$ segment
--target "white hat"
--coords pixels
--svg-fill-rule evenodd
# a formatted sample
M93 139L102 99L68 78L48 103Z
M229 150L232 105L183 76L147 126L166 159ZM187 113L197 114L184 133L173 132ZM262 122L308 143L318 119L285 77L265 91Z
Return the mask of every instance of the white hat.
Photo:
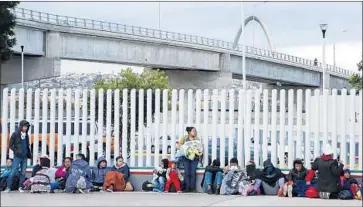
M330 145L327 145L324 150L323 154L326 155L330 155L334 154L334 153Z

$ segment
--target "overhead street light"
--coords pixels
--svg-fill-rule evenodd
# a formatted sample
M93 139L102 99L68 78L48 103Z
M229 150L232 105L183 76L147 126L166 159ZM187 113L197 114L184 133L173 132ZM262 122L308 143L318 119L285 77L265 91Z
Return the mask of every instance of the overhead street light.
M326 50L326 33L328 25L326 24L320 24L320 27L322 32L323 40L322 57L322 61L323 77L323 89L327 88L326 87L325 83L326 83L325 79L326 65L325 48Z

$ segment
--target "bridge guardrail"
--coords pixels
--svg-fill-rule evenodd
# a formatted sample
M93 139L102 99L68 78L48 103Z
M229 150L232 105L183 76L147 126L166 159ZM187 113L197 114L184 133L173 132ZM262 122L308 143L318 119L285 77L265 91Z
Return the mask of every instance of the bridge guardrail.
M237 47L233 49L233 43L230 42L203 37L159 30L134 26L125 25L121 24L88 19L57 15L35 11L22 8L16 8L15 11L16 18L54 24L62 26L68 26L113 32L139 36L169 40L202 45L219 48L242 52L242 45L237 45ZM312 68L309 68L321 72L323 68L323 64L319 62L314 66L314 61L290 55L264 49L257 48L249 46L245 46L245 50L246 54L255 55L293 63ZM338 67L326 64L326 70L340 76L347 77L357 73Z

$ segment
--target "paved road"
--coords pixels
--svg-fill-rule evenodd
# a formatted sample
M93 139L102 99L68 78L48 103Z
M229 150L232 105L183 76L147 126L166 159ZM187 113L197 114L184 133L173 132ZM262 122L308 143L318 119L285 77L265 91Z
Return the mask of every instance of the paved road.
M340 206L362 206L362 201L354 200L345 201L343 200L326 200L318 199L296 198L281 198L274 196L256 196L252 197L230 196L219 196L203 194L174 194L135 192L109 193L70 194L61 193L49 194L34 194L26 193L19 195L19 193L13 192L15 193L1 194L1 205L4 206L268 206Z

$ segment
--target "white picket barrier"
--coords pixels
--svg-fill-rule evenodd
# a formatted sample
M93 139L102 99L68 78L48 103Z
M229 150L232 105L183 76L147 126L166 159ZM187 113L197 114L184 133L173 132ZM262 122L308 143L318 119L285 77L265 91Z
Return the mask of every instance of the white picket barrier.
M149 167L158 166L161 159L167 157L174 158L178 150L177 143L180 138L186 135L185 126L195 126L204 146L204 155L203 166L207 165L209 160L220 158L221 164L225 165L232 157L238 157L242 166L252 159L260 167L264 160L270 158L273 163L284 169L291 168L294 158L304 159L308 169L312 159L321 154L327 145L331 145L335 158L339 155L344 164L352 170L362 170L362 90L358 95L354 89L348 92L344 89L338 94L338 90L306 90L288 91L287 96L285 90L260 91L230 90L203 90L188 90L186 105L185 100L185 90L158 90L123 90L120 96L120 90L107 90L105 96L102 89L97 92L97 100L95 90L66 89L66 97L62 89L26 90L26 105L24 90L6 89L2 98L1 141L1 165L5 164L7 156L13 157L9 144L10 134L17 129L18 122L25 118L31 122L31 145L33 153L33 159L31 163L35 164L37 157L41 154L49 153L52 165L61 165L63 157L82 152L88 157L91 165L95 165L96 155L105 157L111 164L117 156L122 155L131 167ZM138 130L135 126L138 121Z

